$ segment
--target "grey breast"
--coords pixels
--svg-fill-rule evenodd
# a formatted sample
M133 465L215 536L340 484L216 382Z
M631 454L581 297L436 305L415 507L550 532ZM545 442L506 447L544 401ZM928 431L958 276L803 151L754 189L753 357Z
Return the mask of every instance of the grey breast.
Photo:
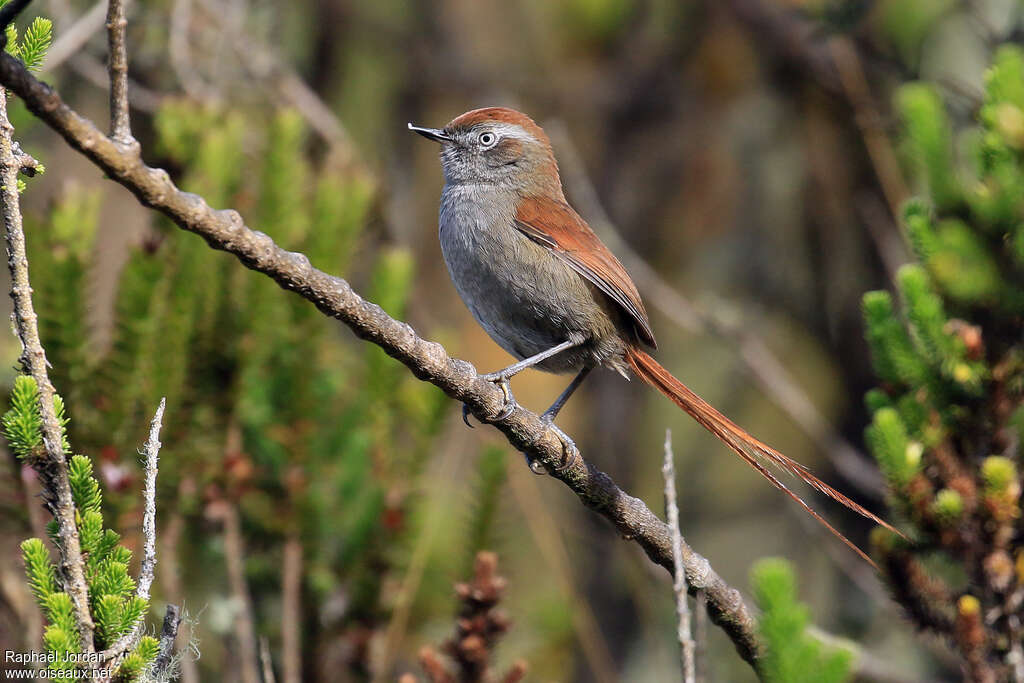
M488 185L446 185L442 198L440 214L440 239L443 255L456 289L477 321L500 346L518 358L529 357L572 338L583 340L589 335L594 315L604 315L590 288L578 274L520 232L514 225L515 196Z

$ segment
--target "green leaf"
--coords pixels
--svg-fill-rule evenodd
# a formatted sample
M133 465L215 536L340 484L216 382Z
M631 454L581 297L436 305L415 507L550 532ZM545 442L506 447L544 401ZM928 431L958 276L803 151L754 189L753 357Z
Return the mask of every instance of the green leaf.
M115 676L115 681L127 683L140 680L142 674L148 665L154 661L159 651L159 643L155 638L148 636L143 636L136 647L122 662Z
M95 595L112 595L120 600L129 596L134 592L135 582L127 572L128 564L108 558L100 563L90 582L91 592Z
M916 265L904 265L897 273L898 286L902 295L906 312L910 322L912 337L924 357L931 363L935 365L954 360L951 336L944 331L947 320L941 299L935 294L923 269Z
M121 599L118 595L104 594L93 600L92 605L93 616L96 627L96 633L99 647L109 647L121 634Z
M52 40L52 23L48 18L36 17L26 31L19 47L19 55L29 70L38 71L42 65Z
M910 442L905 426L894 408L882 408L874 414L872 424L866 429L866 440L888 482L895 488L900 488L906 485L920 468L920 446Z
M29 459L45 456L42 433L42 422L38 400L38 392L36 382L32 377L23 375L15 378L11 396L11 409L5 413L2 419L2 425L5 437L18 458Z
M137 596L132 596L124 601L121 610L121 617L120 634L127 633L145 614L149 605L148 601Z
M45 602L44 609L49 620L53 624L71 633L77 633L77 628L73 614L73 608L70 596L64 592L56 592L48 595Z
M74 455L69 462L69 481L76 508L83 513L88 512L100 513L102 502L102 494L97 480L92 476L93 472L92 462L88 457L80 455Z
M84 512L79 512L78 526L82 551L91 554L99 550L103 540L104 535L103 530L103 519L100 512L93 510L88 510Z
M1024 148L1024 88L1024 50L1015 45L1005 45L997 51L992 67L987 72L985 78L985 102L980 113L981 121L987 128L1000 134L1009 145L1018 149Z
M1003 285L997 263L976 231L972 230L962 221L950 219L942 222L936 231L934 245L929 254L924 259L931 274L942 289L952 298L962 302L993 305L998 304Z
M785 561L777 558L768 558L757 561L751 572L751 581L756 601L763 612L758 621L758 630L765 644L765 650L760 669L764 680L775 683L837 683L850 679L853 653L842 649L828 650L807 633L809 618L808 609L797 600L795 580L791 566Z
M47 600L50 595L60 590L55 567L50 559L49 553L41 539L31 538L22 542L21 547L22 553L30 588L40 606L45 606Z
M896 103L906 128L906 148L914 168L926 179L932 200L940 210L954 206L961 200L961 192L955 171L956 167L953 154L952 130L941 97L932 86L924 84L910 84L901 88L897 94Z
M866 292L863 298L863 309L866 326L866 335L876 373L883 381L910 386L916 386L928 380L929 371L914 348L908 335L895 313L891 296L885 291Z

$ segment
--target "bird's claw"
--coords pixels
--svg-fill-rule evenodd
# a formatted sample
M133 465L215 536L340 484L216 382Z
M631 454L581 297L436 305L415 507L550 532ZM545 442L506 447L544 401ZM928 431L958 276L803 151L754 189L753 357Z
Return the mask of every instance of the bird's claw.
M545 475L548 473L546 468L539 460L532 458L527 454L523 453L529 468L534 474L541 475Z
M542 421L555 432L562 444L563 448L563 462L556 468L556 472L563 472L576 464L581 457L578 449L573 440L553 422L553 418L542 416Z
M577 447L574 442L566 433L553 423L553 416L546 415L542 415L541 420L544 425L554 431L562 444L563 450L563 460L561 464L555 468L554 472L561 473L568 469L577 463L581 456ZM535 474L542 475L548 473L544 465L538 460L532 458L524 453L529 467Z
M482 379L493 383L501 389L504 399L503 408L494 416L482 421L491 423L498 422L509 418L518 406L517 402L511 391L510 385L508 377L500 372L481 375ZM473 427L469 420L470 411L467 405L463 403L462 410L462 418L465 424L471 428Z

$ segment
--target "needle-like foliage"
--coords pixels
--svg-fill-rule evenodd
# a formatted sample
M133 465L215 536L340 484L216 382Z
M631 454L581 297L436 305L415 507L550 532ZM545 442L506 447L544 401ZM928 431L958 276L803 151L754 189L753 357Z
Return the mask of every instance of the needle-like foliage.
M918 262L904 266L897 275L898 307L888 292L869 292L863 302L868 338L881 387L870 392L866 401L874 416L865 436L889 485L891 507L902 517L915 542L909 544L878 531L875 546L898 599L922 629L937 631L954 642L977 680L1006 677L1013 642L1020 642L1024 575L1013 567L1023 566L1020 462L1024 408L1024 210L1024 52L1018 47L1003 47L986 77L986 91L977 129L955 131L937 91L927 84L908 85L896 100L905 125L905 147L924 193L904 207L904 225ZM962 160L953 152L967 147L970 158ZM984 622L978 614L993 615Z

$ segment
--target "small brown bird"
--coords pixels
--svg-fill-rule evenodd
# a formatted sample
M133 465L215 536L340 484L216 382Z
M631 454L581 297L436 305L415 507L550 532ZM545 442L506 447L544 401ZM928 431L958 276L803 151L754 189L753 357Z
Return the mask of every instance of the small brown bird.
M515 407L508 379L530 366L553 373L577 372L573 381L541 418L561 436L570 459L578 455L573 441L552 423L559 411L592 369L601 365L629 378L631 372L661 392L864 558L871 559L792 492L767 467L772 466L796 476L847 507L899 534L889 524L814 476L804 466L754 438L694 393L642 349L657 346L639 291L621 264L565 199L552 146L542 129L530 117L509 108L488 107L461 114L441 130L409 125L409 129L441 144L441 158L445 182L440 205L439 236L443 255L455 287L477 321L499 345L520 361L485 377L502 387L507 406L493 421L506 418Z

